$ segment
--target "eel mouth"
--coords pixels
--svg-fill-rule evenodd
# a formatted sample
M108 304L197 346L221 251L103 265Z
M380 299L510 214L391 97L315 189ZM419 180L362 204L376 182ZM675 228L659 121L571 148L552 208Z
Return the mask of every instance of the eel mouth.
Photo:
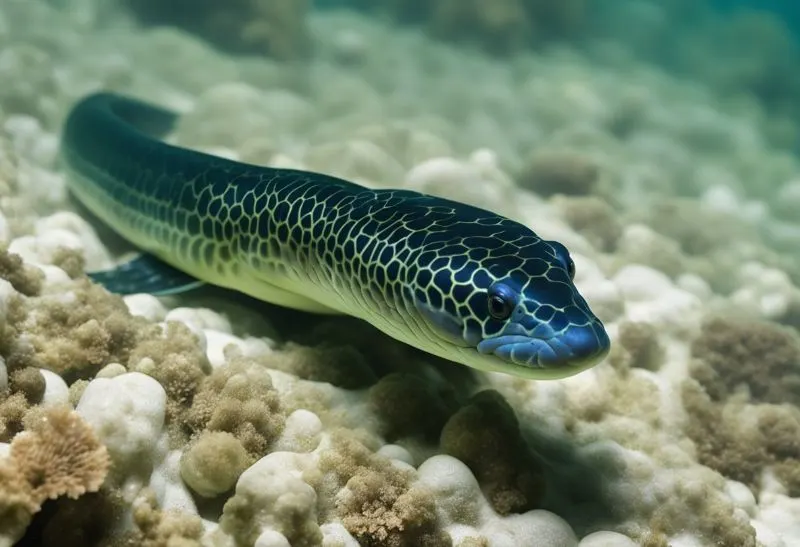
M481 341L477 346L478 352L485 355L494 355L507 362L522 366L536 368L586 368L602 359L608 352L610 343L604 330L598 330L590 326L572 327L563 333L545 338L515 334L501 335Z

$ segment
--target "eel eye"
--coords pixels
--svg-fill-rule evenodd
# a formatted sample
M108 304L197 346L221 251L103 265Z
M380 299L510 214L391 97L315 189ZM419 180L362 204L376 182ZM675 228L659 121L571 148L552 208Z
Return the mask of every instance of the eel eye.
M576 271L575 263L571 257L569 257L567 263L567 271L570 278L570 280L574 280L574 278Z
M507 297L501 294L495 293L490 293L488 297L488 306L489 314L494 318L498 320L504 320L509 318L514 308L513 302Z

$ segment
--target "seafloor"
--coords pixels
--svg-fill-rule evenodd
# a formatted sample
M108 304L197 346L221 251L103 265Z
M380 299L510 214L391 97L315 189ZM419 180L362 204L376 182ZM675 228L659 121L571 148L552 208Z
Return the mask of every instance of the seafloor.
M673 78L608 43L598 61L563 45L499 57L424 37L424 33L346 11L309 14L307 39L314 51L291 61L220 53L198 38L177 30L138 28L129 17L91 1L2 0L0 15L0 545L87 546L457 546L461 547L800 546L800 268L798 264L800 167L780 139L794 128L750 95L721 98L714 86ZM212 289L161 299L145 295L120 298L87 281L82 272L106 266L129 250L68 199L58 156L60 123L82 94L101 88L123 91L185 112L173 141L249 162L323 170L376 188L401 185L482 205L526 223L542 236L564 242L576 256L578 286L609 328L614 348L603 364L564 381L537 381L479 373L419 353L354 320L299 314Z

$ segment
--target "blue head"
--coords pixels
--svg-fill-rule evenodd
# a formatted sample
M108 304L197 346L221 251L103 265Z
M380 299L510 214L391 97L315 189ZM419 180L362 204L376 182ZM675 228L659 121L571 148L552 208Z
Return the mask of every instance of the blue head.
M524 226L495 216L496 222L479 230L462 230L461 237L447 241L433 239L419 257L419 264L410 280L415 308L419 313L426 338L423 349L481 370L497 371L532 379L553 379L567 377L590 367L608 354L610 342L602 322L596 317L573 283L575 265L567 249L558 242L542 240Z

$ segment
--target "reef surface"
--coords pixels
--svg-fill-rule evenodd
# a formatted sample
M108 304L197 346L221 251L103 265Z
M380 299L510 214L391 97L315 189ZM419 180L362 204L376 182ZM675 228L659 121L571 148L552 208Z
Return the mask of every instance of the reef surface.
M800 262L795 251L799 242L800 164L774 141L776 122L752 95L721 100L712 87L681 79L608 48L603 65L565 44L499 58L351 11L301 12L303 22L279 27L302 36L276 37L274 28L250 36L266 51L222 53L200 37L169 27L140 27L142 17L86 0L65 5L37 0L5 0L0 6L0 391L0 543L52 546L318 546L591 547L668 546L789 547L800 544ZM69 200L58 160L59 130L69 106L86 93L104 87L169 106L184 114L170 141L248 162L325 171L374 188L402 186L481 205L526 223L542 236L568 245L577 263L576 283L609 328L615 348L603 364L566 380L537 382L472 371L413 351L355 320L308 316L210 289L168 298L110 295L82 273L109 266L130 249Z

